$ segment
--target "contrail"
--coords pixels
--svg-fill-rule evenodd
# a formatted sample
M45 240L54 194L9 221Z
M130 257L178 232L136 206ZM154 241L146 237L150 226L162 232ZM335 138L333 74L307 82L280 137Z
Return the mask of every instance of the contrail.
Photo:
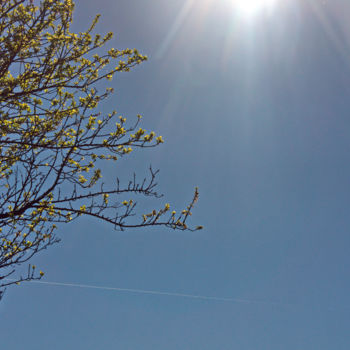
M68 287L78 288L93 289L131 293L141 294L148 295L154 295L176 297L192 299L223 302L229 303L252 304L273 306L292 307L307 307L312 308L316 307L319 310L320 306L308 304L303 305L296 303L290 303L271 301L253 299L237 298L210 296L173 292L169 292L157 290L147 290L139 289L125 288L102 286L74 283L69 283L49 281L45 281L31 280L30 283L35 283L45 285ZM350 309L350 307L343 305L341 308L328 306L329 307L321 307L326 311L335 312L343 311L348 312ZM16 280L8 278L3 279L9 281L16 281Z
M161 291L157 290L151 290L135 289L114 287L102 286L91 285L74 283L68 283L48 281L39 281L33 280L29 283L34 283L54 286L73 287L77 288L96 289L109 291L113 291L134 293L152 295L156 295L178 297L194 299L215 301L235 303L255 304L259 304L278 305L288 306L288 304L281 303L275 302L254 300L237 298L231 298L212 296L208 296L191 294ZM11 278L6 280L12 280Z

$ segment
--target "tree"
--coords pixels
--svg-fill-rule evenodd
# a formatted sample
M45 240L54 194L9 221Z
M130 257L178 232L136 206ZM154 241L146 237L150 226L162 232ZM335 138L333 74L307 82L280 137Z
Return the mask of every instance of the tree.
M40 251L59 241L54 232L58 223L67 223L81 216L89 216L110 223L118 230L151 226L164 226L172 229L189 230L186 222L198 197L197 188L190 204L178 214L167 204L148 213L142 214L136 212L136 196L160 197L156 190L156 171L150 170L150 176L139 182L135 174L127 186L123 187L118 180L114 188L106 188L102 181L101 164L106 161L115 161L130 154L134 149L154 147L163 142L162 138L139 127L141 116L130 127L124 117L117 115L116 110L106 114L96 109L114 90L110 87L99 91L102 80L111 80L116 73L126 72L148 58L134 49L111 49L101 54L102 49L112 37L112 33L102 36L92 34L98 20L98 15L86 32L74 33L70 31L74 4L69 0L43 0L36 6L32 0L1 0L0 6L0 287L28 280L41 279L43 272L37 272L34 266L29 264L28 271L24 276L17 273L17 267L28 261Z

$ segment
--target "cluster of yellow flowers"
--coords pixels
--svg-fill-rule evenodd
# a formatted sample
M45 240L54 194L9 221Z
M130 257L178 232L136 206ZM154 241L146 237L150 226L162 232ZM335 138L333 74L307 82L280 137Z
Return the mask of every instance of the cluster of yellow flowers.
M96 90L96 84L103 79L110 80L119 72L126 72L148 58L134 49L127 48L122 50L113 48L104 53L102 48L112 37L112 33L91 35L98 21L98 15L86 32L74 33L70 32L74 3L70 0L42 0L38 2L19 2L15 0L1 1L0 50L0 114L0 205L2 209L0 215L0 257L8 264L18 264L25 261L27 257L54 242L53 235L57 222L68 222L80 215L92 215L105 220L101 212L122 207L125 212L118 218L132 216L136 203L132 200L117 201L114 205L110 200L110 194L118 194L118 190L105 193L101 183L101 190L91 190L102 179L102 171L98 167L100 162L109 160L116 161L139 148L154 147L164 142L163 137L139 127L142 116L138 114L136 123L130 124L124 116L119 116L115 110L105 115L95 111L101 102L113 93L113 88L108 87L103 91ZM171 218L161 224L186 230L185 221L191 210L191 206L182 212L177 219L175 210L170 213L170 206L167 202L163 208L143 215L143 222L137 226L159 224L159 218L166 213ZM143 193L139 186L125 192ZM108 220L122 227L124 221ZM102 201L94 202L93 197L102 195ZM145 195L153 194L151 185L149 190L144 190ZM67 196L62 194L68 188L73 189Z

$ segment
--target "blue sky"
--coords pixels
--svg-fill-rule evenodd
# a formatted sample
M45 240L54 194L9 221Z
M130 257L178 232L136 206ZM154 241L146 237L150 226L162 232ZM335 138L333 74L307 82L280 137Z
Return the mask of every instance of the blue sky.
M350 109L350 3L346 0L277 0L272 9L248 15L237 10L230 0L118 0L78 1L75 17L75 30L84 30L97 12L102 15L97 31L117 33L112 43L116 47L135 47L149 56L149 61L129 73L118 76L113 82L116 92L104 108L115 108L130 120L138 113L143 114L143 126L162 135L166 142L158 148L133 154L114 168L107 168L107 180L117 175L125 179L135 171L142 177L150 164L160 169L159 188L165 195L164 201L181 208L191 200L194 187L199 186L200 198L192 219L193 225L202 224L206 229L194 233L169 231L162 229L132 230L120 233L99 222L83 219L60 228L61 243L35 258L35 264L46 272L44 281L50 281L240 299L229 302L29 283L9 288L0 306L0 328L1 346L10 350L54 349L167 349L312 350L349 349L350 295L349 269L350 179L349 153Z

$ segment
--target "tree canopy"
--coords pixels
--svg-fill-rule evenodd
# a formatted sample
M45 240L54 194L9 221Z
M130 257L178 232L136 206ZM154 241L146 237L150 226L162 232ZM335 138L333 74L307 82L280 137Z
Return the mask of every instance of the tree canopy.
M59 241L54 232L60 223L67 223L81 216L89 216L109 223L116 229L160 226L182 230L192 230L186 222L198 197L197 188L190 204L183 210L177 213L165 202L159 208L145 213L137 211L137 196L161 197L156 188L156 172L150 168L149 176L139 181L135 174L126 186L122 186L117 178L114 188L103 183L101 166L107 161L115 162L137 149L155 147L163 142L163 138L140 127L141 115L136 116L132 124L114 110L107 113L99 109L100 103L113 93L113 87L101 88L100 80L111 80L115 74L128 71L148 58L134 49L103 49L112 36L112 32L104 36L92 34L100 16L96 17L87 31L76 33L70 31L74 6L72 0L42 0L39 4L26 0L3 0L0 4L0 287L27 280L40 279L44 274L29 263L26 275L17 273L17 267L28 261L38 252ZM199 225L193 230L203 228Z

